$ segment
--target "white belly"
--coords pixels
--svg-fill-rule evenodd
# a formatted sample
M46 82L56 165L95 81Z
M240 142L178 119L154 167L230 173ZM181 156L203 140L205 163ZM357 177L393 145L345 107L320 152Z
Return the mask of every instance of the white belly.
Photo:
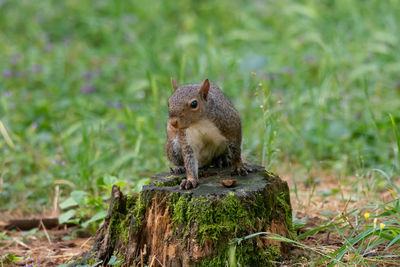
M212 159L224 152L227 146L227 139L222 135L217 127L211 121L207 120L202 120L190 126L186 131L188 143L192 148L194 152L196 158L200 167L210 163Z

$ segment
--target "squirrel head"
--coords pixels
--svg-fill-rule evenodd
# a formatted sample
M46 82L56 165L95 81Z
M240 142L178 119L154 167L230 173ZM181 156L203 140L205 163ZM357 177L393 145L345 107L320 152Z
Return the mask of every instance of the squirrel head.
M171 96L168 101L169 119L168 123L172 126L178 129L185 129L204 118L207 100L210 87L210 83L208 79L205 79L202 83L198 84L191 84L185 85L178 87L177 83L171 78L171 82L174 92Z

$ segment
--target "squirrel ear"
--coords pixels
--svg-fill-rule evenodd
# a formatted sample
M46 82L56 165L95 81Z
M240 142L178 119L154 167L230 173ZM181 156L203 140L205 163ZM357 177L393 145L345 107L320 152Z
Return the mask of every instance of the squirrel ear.
M207 100L208 93L210 88L210 84L208 79L207 78L201 83L200 87L199 92L203 99L206 100Z
M171 77L171 83L174 90L175 90L179 87L178 86L175 80Z

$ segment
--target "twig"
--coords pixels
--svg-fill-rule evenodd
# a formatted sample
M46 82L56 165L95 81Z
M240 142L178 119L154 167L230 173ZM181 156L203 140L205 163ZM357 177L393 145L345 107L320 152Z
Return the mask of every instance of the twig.
M81 249L85 246L87 242L93 238L93 236L89 237L80 247Z
M156 257L154 256L156 255L154 255L150 264L149 267L153 267L152 266Z
M13 238L13 241L22 246L30 250L32 249L27 245L18 239L17 238Z
M158 260L154 255L153 261L154 259L157 260L158 263L163 267L167 266L166 265L161 263L160 260Z
M343 210L342 213L343 216L352 229L354 229L354 227L350 220L348 218L346 214L347 207L351 200L351 198L349 198L347 202L346 202Z
M145 266L143 264L143 253L141 248L140 250L140 257L141 267Z
M40 220L40 224L42 227L44 231L46 237L50 245L52 245L52 242L50 238L46 229L45 225L44 225L42 220Z
M56 255L50 255L46 257L53 258L71 258L77 255L73 253L69 253L71 254Z
M58 217L59 213L59 196L60 194L59 185L56 185L55 188L55 194L53 202L53 216Z

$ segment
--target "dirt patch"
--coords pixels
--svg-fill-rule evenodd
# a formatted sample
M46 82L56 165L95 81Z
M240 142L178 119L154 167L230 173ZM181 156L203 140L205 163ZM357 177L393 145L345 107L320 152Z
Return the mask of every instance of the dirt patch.
M28 266L32 264L40 266L56 266L60 264L68 262L73 257L89 250L93 243L92 238L83 238L69 239L76 228L67 228L65 229L47 229L47 235L44 230L23 231L1 231L0 248L0 255L3 256L8 254L12 254L17 257L21 257L22 259L9 265L4 266Z

